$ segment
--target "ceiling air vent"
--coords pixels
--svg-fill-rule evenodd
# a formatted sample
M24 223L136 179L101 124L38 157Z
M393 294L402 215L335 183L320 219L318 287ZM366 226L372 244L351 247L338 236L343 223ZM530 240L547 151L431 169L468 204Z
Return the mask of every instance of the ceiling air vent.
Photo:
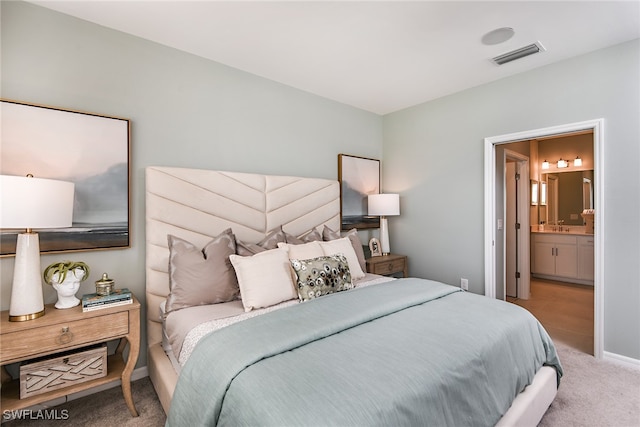
M537 42L495 57L491 60L498 65L502 65L518 59L523 58L530 55L541 52L546 50L542 44L539 41Z

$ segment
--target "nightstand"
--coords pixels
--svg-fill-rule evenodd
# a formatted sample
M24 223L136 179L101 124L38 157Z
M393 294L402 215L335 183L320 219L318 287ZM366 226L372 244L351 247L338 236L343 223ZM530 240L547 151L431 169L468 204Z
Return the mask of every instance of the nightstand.
M403 277L408 277L408 265L407 256L403 255L390 254L381 256L373 257L366 259L366 269L368 273L383 275L392 275L398 273L402 273Z
M81 305L68 309L57 309L51 304L45 306L45 315L37 319L21 322L9 322L9 311L0 312L0 363L2 370L1 406L3 411L22 409L100 385L121 380L123 396L132 416L138 416L131 394L131 376L139 355L140 343L140 304L135 297L133 303L83 313ZM53 357L57 354L105 342L120 339L116 352L107 358L107 375L81 383L21 399L19 379L12 380L3 365L35 359L44 356ZM124 361L123 352L128 343L129 347L128 357Z

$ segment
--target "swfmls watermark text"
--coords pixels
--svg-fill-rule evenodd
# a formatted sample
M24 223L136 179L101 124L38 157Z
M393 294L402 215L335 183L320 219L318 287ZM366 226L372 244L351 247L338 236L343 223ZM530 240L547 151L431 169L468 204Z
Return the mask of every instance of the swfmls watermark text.
M69 420L69 411L66 409L58 410L60 409L41 409L37 410L23 409L21 410L4 410L2 413L3 420L15 420L19 419L24 420Z

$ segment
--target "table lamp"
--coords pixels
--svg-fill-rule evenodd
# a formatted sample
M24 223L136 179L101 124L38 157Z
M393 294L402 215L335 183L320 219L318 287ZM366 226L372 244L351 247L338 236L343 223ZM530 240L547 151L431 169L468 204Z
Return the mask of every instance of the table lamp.
M388 230L387 216L394 216L400 214L399 199L399 194L374 194L368 196L368 215L373 216L380 216L380 237L383 256L390 253L389 235Z
M72 223L74 192L74 183L48 179L35 178L30 175L25 177L2 175L0 179L0 229L26 229L26 232L18 234L9 316L9 321L23 321L35 319L44 315L44 308L40 260L39 237L33 229L41 229L71 227Z

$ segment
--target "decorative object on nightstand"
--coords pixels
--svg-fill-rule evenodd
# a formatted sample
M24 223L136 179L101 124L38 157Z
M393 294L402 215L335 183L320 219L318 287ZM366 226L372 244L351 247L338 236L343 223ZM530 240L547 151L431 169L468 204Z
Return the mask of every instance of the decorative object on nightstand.
M89 277L90 270L89 266L84 262L66 261L62 261L51 264L44 270L43 277L46 283L52 285L57 292L58 296L58 300L54 306L59 309L66 309L74 307L78 305L80 301L75 295L80 286L80 282L85 280Z
M23 321L35 319L44 315L44 305L40 264L40 255L39 236L31 229L58 228L70 227L72 223L74 192L74 184L69 182L37 178L30 175L26 177L2 175L0 179L0 227L4 229L12 228L27 229L25 233L20 233L17 238L16 253L9 316L9 321Z
M103 295L95 293L82 295L82 306L83 312L91 311L108 308L121 305L131 304L133 301L132 294L128 288L114 290L108 295Z
M369 247L371 254L372 257L381 256L382 254L380 241L376 238L371 238L369 242Z
M128 288L114 289L115 283L113 279L109 278L108 273L104 272L101 279L95 282L96 288L96 293L82 295L82 304L83 312L87 312L122 305L131 304L133 301L133 297Z
M374 194L368 196L368 214L371 216L381 216L380 226L381 246L383 256L384 255L388 255L390 251L389 235L388 230L387 216L395 216L400 214L399 198L399 194Z
M109 295L113 292L114 288L114 280L108 277L108 273L104 272L101 279L100 279L95 282L96 290L96 294L104 296Z

